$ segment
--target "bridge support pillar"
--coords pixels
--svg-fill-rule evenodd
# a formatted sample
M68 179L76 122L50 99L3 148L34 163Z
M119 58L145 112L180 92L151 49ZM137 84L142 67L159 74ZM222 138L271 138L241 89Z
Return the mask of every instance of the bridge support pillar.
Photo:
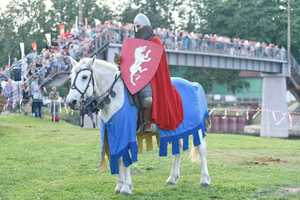
M262 101L262 114L261 123L260 136L265 137L271 137L286 138L289 136L288 132L289 124L288 107L286 97L287 86L286 85L286 77L282 76L274 76L267 75L263 76Z

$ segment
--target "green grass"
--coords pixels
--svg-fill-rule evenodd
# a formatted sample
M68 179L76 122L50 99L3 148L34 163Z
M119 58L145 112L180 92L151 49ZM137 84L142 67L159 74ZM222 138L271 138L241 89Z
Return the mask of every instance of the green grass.
M99 131L80 128L63 122L54 124L48 119L38 119L16 115L0 116L0 200L47 199L57 200L62 199L78 200L101 199L157 199L161 200L170 199L275 199L300 199L300 194L289 194L283 190L289 187L300 187L300 140L293 140L273 139L233 135L209 134L207 138L208 142L208 161L210 173L212 180L212 185L206 189L199 186L199 166L189 161L187 153L183 154L182 161L181 179L176 186L165 186L165 181L168 176L172 158L158 158L158 149L139 155L139 162L133 165L134 194L129 197L114 194L114 190L116 178L107 172L100 174L98 170L99 158Z

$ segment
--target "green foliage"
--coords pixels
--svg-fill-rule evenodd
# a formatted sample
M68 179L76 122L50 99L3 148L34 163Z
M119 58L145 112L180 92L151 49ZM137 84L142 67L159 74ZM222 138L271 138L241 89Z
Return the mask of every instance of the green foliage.
M120 17L120 21L124 24L129 23L133 23L133 20L135 16L139 13L139 10L137 9L133 9L131 6L131 4L127 4L122 12L119 17Z
M75 19L78 14L78 8L77 1L71 0L51 0L51 4L50 8L46 7L45 0L11 0L6 9L1 12L0 19L0 67L8 63L8 55L11 55L11 61L15 57L20 58L19 42L25 42L25 52L27 53L31 51L31 43L36 40L39 50L46 46L46 40L44 34L47 33L52 33L52 38L56 38L58 30L57 25L62 22L66 22L66 30L70 30L75 22ZM99 4L97 0L82 0L83 6L83 18L87 17L89 24L94 23L94 19L96 18L102 21L114 18L113 17L113 13L106 5Z
M70 0L50 0L53 4L51 11L51 17L52 15L54 20L53 24L56 24L61 22L65 22L67 26L67 29L73 28L72 27L75 22L76 16L78 16L78 1ZM114 15L112 11L106 6L97 2L100 2L96 0L81 0L82 4L84 22L86 17L87 19L89 24L93 24L95 19L102 21L108 20L112 20Z
M208 33L217 33L218 35L222 35L263 42L286 46L287 40L287 0L225 0L227 1L219 0L212 1L210 0L193 0L195 11L201 25L199 29L201 32ZM300 26L300 0L291 0L292 16L292 47L296 53L296 49L300 49L300 37L297 37ZM299 56L298 54L293 56Z
M107 200L112 199L128 199L139 200L144 199L159 200L164 199L168 200L185 199L197 200L202 199L222 199L226 200L245 199L299 199L299 194L290 195L281 188L290 187L299 187L300 179L299 167L300 163L300 150L299 141L231 135L207 134L208 148L208 165L213 184L207 188L199 187L200 175L199 165L191 162L188 157L188 153L184 153L181 158L182 164L181 176L177 186L169 186L165 184L171 165L171 158L159 158L157 149L139 155L139 161L132 166L134 194L130 196L122 196L113 193L117 178L108 172L100 173L98 169L100 151L99 140L99 129L83 129L63 122L53 123L48 119L39 119L17 115L5 116L1 115L0 122L0 199L11 200L47 199L52 200L84 199L88 200L97 199Z
M174 28L175 19L174 18L174 14L173 12L178 9L178 7L182 4L183 0L154 0L140 1L136 1L139 3L140 7L139 9L133 9L131 6L134 1L130 0L128 4L126 4L123 12L121 13L120 18L122 22L127 23L132 23L134 18L137 13L141 12L148 16L150 20L153 27L155 28L159 27L168 28Z
M180 14L180 17L186 19L184 24L181 24L181 27L189 31L195 31L203 33L214 33L221 35L238 38L263 42L276 44L280 46L287 46L287 0L203 0L190 0L185 3L187 9L183 9ZM292 51L294 56L298 58L300 57L300 37L298 37L300 28L300 0L291 0L292 16L291 14L292 28ZM220 70L216 71L208 71L207 77L216 77L217 80L222 80L228 83L233 90L237 88L243 87L245 83L238 78L238 71L231 71ZM208 78L204 78L203 82L208 82Z
M52 20L50 23L53 25L53 30L57 30L57 28L56 26L60 23L65 22L66 24L66 28L68 29L72 28L72 27L75 22L75 19L77 15L78 17L78 12L77 1L67 0L64 1L60 0L51 0L52 4L52 6L49 12Z
M239 77L239 72L234 71L230 70L224 70L208 69L198 68L188 67L180 66L182 67L177 67L173 66L175 67L170 67L170 72L172 76L177 77L181 77L191 81L200 83L205 89L206 93L210 93L214 82L216 82L222 84L226 84L229 90L234 94L239 91L239 90L248 86L248 83L240 78Z
M29 52L31 48L31 43L34 41L42 45L44 42L44 33L50 30L50 26L47 22L47 12L45 8L45 3L41 0L35 0L23 1L11 0L6 9L0 17L0 41L1 45L0 52L0 67L7 63L7 58L9 54L12 59L16 57L20 58L19 43L24 42L26 47L25 51Z

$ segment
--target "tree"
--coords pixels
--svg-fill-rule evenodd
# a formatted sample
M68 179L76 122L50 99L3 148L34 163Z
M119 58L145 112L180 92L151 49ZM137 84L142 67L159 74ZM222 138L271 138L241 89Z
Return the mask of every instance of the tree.
M184 10L183 16L189 19L183 27L192 32L194 25L194 30L203 33L214 33L234 38L235 37L250 40L276 44L280 46L286 46L287 42L287 0L213 0L191 0L190 4L193 5L194 10ZM300 57L300 37L298 37L300 28L300 0L291 0L292 16L292 51L294 56ZM238 72L219 71L209 71L209 77L214 77L219 81L225 81L234 88L236 83L238 87L243 85L243 83L239 81ZM195 16L190 14L195 12Z
M113 20L115 19L115 15L111 9L102 3L101 2L103 1L91 0L82 0L83 2L83 15L88 18L89 24L94 23L94 19L97 19L101 21Z
M141 8L137 9L132 8L132 3L137 2L135 1L130 0L125 6L123 12L119 15L121 22L126 23L132 23L133 20L136 14L140 12L144 14L149 17L150 20L153 27L154 28L160 27L167 28L174 28L175 20L174 15L174 11L176 11L182 4L183 0L154 0L140 1L136 1L139 3L140 7Z
M51 15L54 19L53 24L57 24L63 22L67 23L66 24L66 28L69 29L72 27L75 22L76 16L78 16L78 1L70 0L51 0L52 4L53 4L51 10ZM94 19L99 19L100 21L111 20L114 18L114 15L111 9L110 9L105 5L100 2L102 1L96 0L82 0L83 18L87 18L89 24L90 24L94 23Z
M7 62L7 55L11 55L11 58L16 57L20 57L19 43L24 41L27 53L30 49L32 41L36 41L40 44L42 44L44 39L44 32L48 30L49 26L46 19L47 13L44 1L40 0L34 0L22 1L12 0L8 5L5 11L1 14L0 21L0 42L2 46L0 50L1 55L0 62L2 66Z
M213 1L209 0L193 0L194 4L195 12L200 20L201 24L200 31L204 33L216 33L219 35L223 35L231 37L238 37L244 39L252 40L286 46L287 30L287 0L255 0L257 1L249 0L217 0ZM299 44L300 38L295 36L299 32L300 24L300 0L291 0L292 14L292 37L293 42L292 47L294 49L299 49Z
M54 39L57 35L57 25L62 22L66 22L66 29L69 30L75 22L75 19L78 14L78 8L77 1L71 0L51 0L51 8L46 7L44 0L11 0L6 9L1 12L0 19L0 67L7 63L7 58L9 54L12 58L16 57L20 58L19 42L25 42L26 52L31 51L31 44L34 40L37 42L39 49L46 46L45 33L51 33ZM107 7L95 0L83 0L83 15L89 19L89 23L93 22L95 18L103 20L113 19L113 12Z

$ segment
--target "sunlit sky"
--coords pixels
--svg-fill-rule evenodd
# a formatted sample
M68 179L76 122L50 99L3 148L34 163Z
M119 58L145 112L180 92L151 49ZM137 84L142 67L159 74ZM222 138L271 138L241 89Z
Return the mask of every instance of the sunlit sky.
M0 0L0 6L2 10L8 3L8 1L6 0Z

